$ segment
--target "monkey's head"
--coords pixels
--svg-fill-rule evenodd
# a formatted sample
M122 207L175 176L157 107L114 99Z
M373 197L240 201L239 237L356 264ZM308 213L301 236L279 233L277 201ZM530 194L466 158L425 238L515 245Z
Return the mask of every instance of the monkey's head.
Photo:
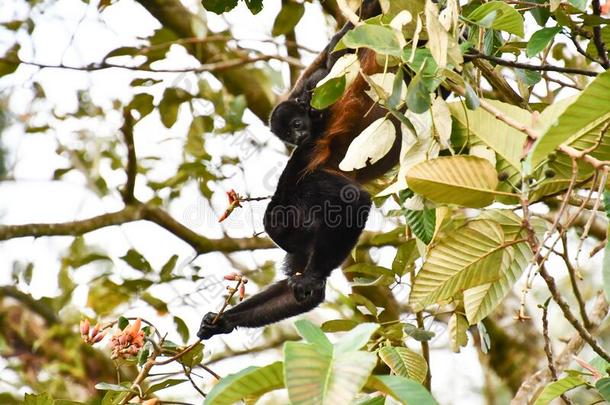
M298 100L287 100L278 104L272 112L270 119L270 128L273 133L285 142L289 144L298 146L311 139L312 125L309 109L305 104Z

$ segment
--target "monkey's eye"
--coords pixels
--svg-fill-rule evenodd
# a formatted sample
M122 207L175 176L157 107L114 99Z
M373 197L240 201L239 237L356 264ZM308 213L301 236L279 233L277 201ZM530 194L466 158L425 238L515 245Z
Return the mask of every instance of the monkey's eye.
M292 128L298 130L303 128L304 127L304 123L303 121L299 119L296 119L291 122L291 124Z

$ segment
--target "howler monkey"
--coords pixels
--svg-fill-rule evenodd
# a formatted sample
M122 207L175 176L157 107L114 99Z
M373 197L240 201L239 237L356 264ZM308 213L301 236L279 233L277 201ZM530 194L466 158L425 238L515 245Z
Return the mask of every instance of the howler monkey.
M373 102L363 91L369 86L360 75L334 105L323 111L310 111L309 102L303 104L303 98L308 99L309 92L331 67L328 61L337 57L328 55L336 43L347 30L345 28L336 35L312 68L304 73L287 100L281 103L273 112L270 125L275 134L285 141L297 145L280 177L277 188L266 210L264 217L265 230L271 239L286 252L284 271L288 278L275 283L225 312L214 322L216 314L211 312L203 318L198 335L203 340L217 334L229 333L236 327L259 327L312 310L324 300L326 280L330 273L346 259L364 228L371 206L371 197L359 184L377 177L397 164L400 145L398 138L388 154L374 164L350 173L340 171L338 166L352 140L375 120L386 115L387 111ZM362 49L358 54L364 74L372 74L381 71L374 52ZM365 1L362 15L366 18L380 13L377 1ZM301 124L296 124L295 120L302 120Z

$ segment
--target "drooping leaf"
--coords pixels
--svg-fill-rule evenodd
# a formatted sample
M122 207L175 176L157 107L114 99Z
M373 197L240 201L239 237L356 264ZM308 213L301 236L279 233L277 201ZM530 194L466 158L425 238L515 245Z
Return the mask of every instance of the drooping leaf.
M428 255L421 269L416 276L410 295L410 303L414 306L414 310L421 310L427 305L452 298L455 293L486 283L494 281L500 277L499 270L504 248L504 234L502 228L497 223L487 220L474 220L450 233L440 240L429 249Z
M567 376L569 377L562 378L547 385L540 394L534 403L534 405L545 405L549 404L552 400L572 389L585 384L585 381L579 376Z
M396 138L396 129L393 122L385 118L379 118L362 131L352 142L349 146L345 156L338 166L342 171L351 171L363 168L368 164L373 164L385 156L391 149Z
M425 208L421 210L403 210L403 214L411 230L415 235L415 236L426 244L430 243L434 234L436 217L436 210L423 207Z
M284 2L281 9L274 22L272 30L272 35L275 36L283 35L291 31L297 24L303 16L305 9L303 3L291 2Z
M125 255L120 258L133 268L142 272L147 273L151 272L152 268L148 261L143 257L140 253L133 249L129 249Z
M171 387L181 384L189 380L185 379L168 379L163 381L150 386L150 387L147 391L147 393L151 393L155 392Z
M449 321L448 326L450 342L450 346L453 352L459 353L461 347L466 346L468 339L466 332L468 328L468 323L465 317L458 313L453 313Z
M407 174L407 182L410 189L430 200L440 203L461 205L468 207L479 208L487 206L494 201L494 191L498 184L497 172L490 162L485 159L472 156L451 156L449 157L441 157L420 163L410 169Z
M204 402L207 405L230 405L235 403L246 397L253 396L257 397L274 390L279 389L284 387L284 381L283 374L284 370L283 363L278 361L267 366L261 367L248 367L237 373L226 376L209 392Z
M230 11L237 6L238 0L201 0L202 6L207 10L219 14Z
M393 373L400 376L410 378L422 384L427 374L428 366L423 356L406 347L397 347L387 346L380 349L378 353L379 357L389 366Z

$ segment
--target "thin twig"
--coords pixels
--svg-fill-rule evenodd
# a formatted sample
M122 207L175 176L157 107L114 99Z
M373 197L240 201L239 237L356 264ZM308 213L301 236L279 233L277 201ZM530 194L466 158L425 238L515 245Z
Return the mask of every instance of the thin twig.
M567 269L571 284L573 293L577 301L582 320L585 327L588 331L591 327L591 323L586 312L586 304L578 286L577 281L576 270L569 259L567 238L566 238L565 234L561 236L563 251L560 256L562 257Z
M536 65L506 60L498 57L487 55L471 47L468 52L463 58L467 61L478 58L485 59L498 65L536 71L552 71L556 72L574 74L596 77L599 73L582 69L561 67L547 64L540 65Z

